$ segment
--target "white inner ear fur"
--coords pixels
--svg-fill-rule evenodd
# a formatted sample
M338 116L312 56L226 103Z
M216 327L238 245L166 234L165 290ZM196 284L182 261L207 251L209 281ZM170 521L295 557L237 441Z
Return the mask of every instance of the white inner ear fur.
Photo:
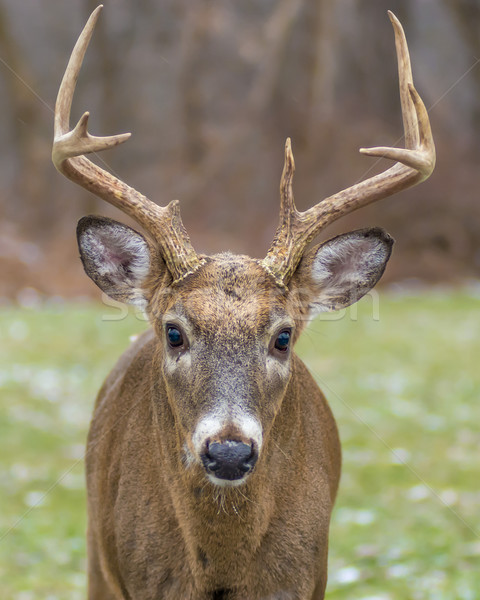
M100 278L107 277L118 291L128 288L128 302L140 307L145 307L146 303L141 285L148 275L150 268L150 253L147 243L142 237L131 230L123 227L110 224L106 226L94 227L83 232L81 236L81 245L89 260L93 265L96 272Z
M96 257L95 262L99 275L112 275L116 280L120 275L123 280L127 279L133 283L140 283L148 276L150 265L150 258L147 244L141 237L132 235L130 231L121 229L113 226L109 226L84 232L82 239L82 245L91 257Z
M335 240L319 249L312 266L312 278L316 284L331 284L338 285L354 283L363 280L366 273L382 267L385 260L385 245L379 240L374 238L354 239L347 238Z
M389 256L389 248L382 240L372 236L350 236L346 235L332 240L319 248L312 263L311 272L312 282L318 289L311 307L315 313L332 310L345 307L357 300L373 287L383 271L384 266Z

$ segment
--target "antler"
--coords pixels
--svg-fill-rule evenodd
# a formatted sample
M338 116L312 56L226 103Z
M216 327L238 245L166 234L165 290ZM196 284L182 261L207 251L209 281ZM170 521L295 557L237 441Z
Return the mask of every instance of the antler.
M406 148L378 147L360 150L363 154L387 158L397 161L394 165L384 172L359 183L325 199L305 212L300 212L296 210L292 189L292 181L295 168L290 139L286 141L284 166L280 187L281 200L280 211L280 220L273 242L262 264L275 278L280 285L287 285L301 258L305 248L320 231L340 217L368 204L384 198L419 183L429 177L435 166L435 149L427 111L413 84L408 48L402 25L390 10L388 13L394 29L399 75L400 93Z
M124 142L130 137L130 133L104 137L91 136L87 130L89 112L85 112L74 129L70 131L69 121L72 102L77 80L84 56L103 5L99 5L92 13L74 47L58 93L55 110L54 140L52 154L52 160L58 171L79 185L115 206L136 220L145 230L151 234L160 247L162 255L173 278L176 281L195 271L202 262L195 253L181 219L178 200L172 201L165 208L156 204L83 156L84 154L96 152L115 146Z

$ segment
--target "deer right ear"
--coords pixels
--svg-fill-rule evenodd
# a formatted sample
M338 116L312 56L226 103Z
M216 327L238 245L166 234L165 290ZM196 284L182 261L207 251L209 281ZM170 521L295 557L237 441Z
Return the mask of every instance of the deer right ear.
M145 289L143 285L150 272L151 260L151 250L147 241L143 236L131 228L116 221L107 218L95 216L88 216L81 219L77 226L77 237L80 255L86 274L93 280L96 285L110 297L116 300L144 308L147 303Z
M320 312L337 310L353 304L373 288L383 274L387 262L390 257L394 240L382 228L368 228L340 235L314 248L304 256L294 276L296 285L306 300L306 307L311 318Z

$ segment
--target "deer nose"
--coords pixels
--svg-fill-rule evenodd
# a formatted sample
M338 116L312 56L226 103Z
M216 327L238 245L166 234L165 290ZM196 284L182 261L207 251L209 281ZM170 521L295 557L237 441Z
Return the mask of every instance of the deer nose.
M252 470L258 458L258 454L253 443L249 445L238 441L228 440L223 442L217 442L207 443L206 451L201 458L206 471L217 478L225 480L237 480L243 478L246 474Z

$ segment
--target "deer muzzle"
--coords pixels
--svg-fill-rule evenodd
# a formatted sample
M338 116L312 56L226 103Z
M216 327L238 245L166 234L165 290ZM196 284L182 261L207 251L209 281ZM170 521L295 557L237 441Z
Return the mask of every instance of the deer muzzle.
M222 442L217 442L207 443L205 452L202 454L201 459L207 473L212 476L221 480L232 481L241 480L253 469L258 457L258 452L254 443L247 444L241 441L229 440Z
M192 438L194 450L205 470L209 480L216 485L239 485L248 477L253 470L259 456L262 444L262 428L260 422L255 418L247 414L240 414L233 418L220 419L214 416L205 416L198 424Z

